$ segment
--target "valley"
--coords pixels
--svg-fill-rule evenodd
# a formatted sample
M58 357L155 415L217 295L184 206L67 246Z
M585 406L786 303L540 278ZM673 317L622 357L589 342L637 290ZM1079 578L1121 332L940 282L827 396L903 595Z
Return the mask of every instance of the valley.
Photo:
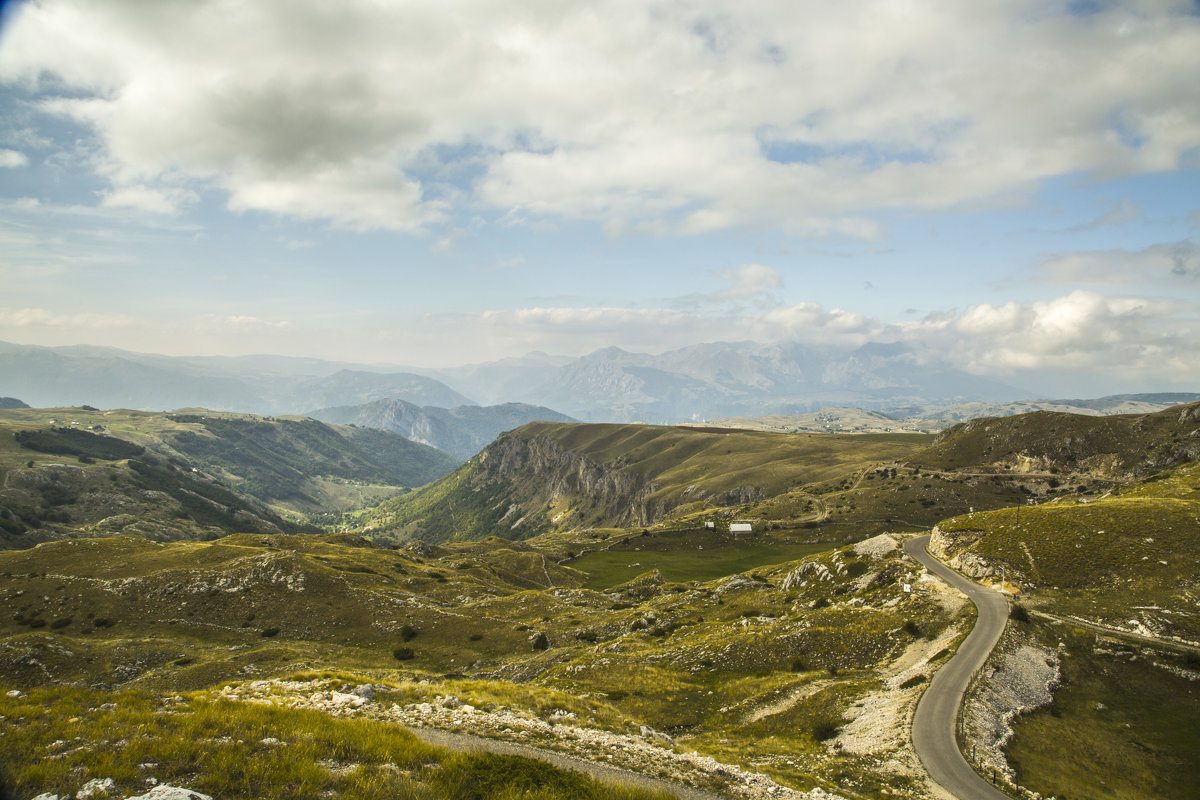
M974 607L903 552L906 541L931 533L930 552L963 574L1006 592L1013 611L999 645L969 691L963 754L1013 796L1184 798L1200 778L1188 755L1199 745L1200 658L1200 404L1141 414L1101 417L1049 412L971 420L939 433L823 434L537 421L509 431L458 467L389 432L305 420L191 410L162 414L74 409L0 411L5 544L0 554L0 753L0 788L22 800L50 791L69 798L92 779L112 778L118 797L144 791L150 779L220 797L512 797L535 785L547 797L641 797L683 786L724 797L937 798L909 734L915 704L974 624ZM476 736L666 780L667 785L625 789L517 755L457 754L412 739L406 728Z

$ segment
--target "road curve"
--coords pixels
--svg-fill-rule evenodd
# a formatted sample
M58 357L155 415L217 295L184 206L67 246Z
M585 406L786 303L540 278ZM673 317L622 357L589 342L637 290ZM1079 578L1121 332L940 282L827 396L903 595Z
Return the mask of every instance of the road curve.
M981 778L967 762L958 748L955 729L957 714L972 675L983 665L1002 633L1008 616L1008 601L1001 593L985 588L965 578L929 554L927 546L930 537L926 535L909 540L904 546L905 552L949 585L967 595L979 610L976 624L957 652L934 676L917 706L913 720L912 734L915 751L930 777L958 800L1009 800L1008 796Z

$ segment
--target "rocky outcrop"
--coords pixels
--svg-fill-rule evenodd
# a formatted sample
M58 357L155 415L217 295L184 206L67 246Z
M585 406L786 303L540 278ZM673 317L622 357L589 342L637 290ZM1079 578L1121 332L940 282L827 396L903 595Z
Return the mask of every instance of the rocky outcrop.
M985 533L981 530L944 530L939 526L935 526L932 531L928 547L930 553L964 575L976 579L990 577L997 573L996 568L970 549Z
M484 482L510 481L518 491L522 486L529 490L530 498L514 498L520 506L528 508L528 500L544 503L565 499L577 508L579 516L592 519L599 518L614 526L628 527L649 525L658 519L667 509L650 497L658 487L638 473L619 464L599 462L563 447L551 438L539 436L530 438L514 435L501 436L478 456L480 476Z

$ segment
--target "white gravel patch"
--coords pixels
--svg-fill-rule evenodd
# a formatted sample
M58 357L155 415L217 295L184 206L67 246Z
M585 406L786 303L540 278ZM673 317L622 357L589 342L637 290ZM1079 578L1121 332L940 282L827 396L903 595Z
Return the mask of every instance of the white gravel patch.
M238 701L264 703L294 708L314 708L334 716L363 716L409 726L431 728L534 746L623 770L688 785L706 785L716 780L724 784L722 794L746 800L845 800L820 788L803 793L778 784L768 777L694 752L682 752L653 730L641 735L625 734L568 724L575 715L562 712L552 722L527 711L502 707L478 708L449 695L403 705L387 702L386 687L374 686L375 701L332 690L321 681L261 680L239 686L226 686L219 695Z

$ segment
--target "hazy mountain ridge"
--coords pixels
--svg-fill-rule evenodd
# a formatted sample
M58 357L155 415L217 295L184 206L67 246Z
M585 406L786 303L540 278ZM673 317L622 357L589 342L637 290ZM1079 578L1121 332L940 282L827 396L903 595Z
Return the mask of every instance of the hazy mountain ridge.
M49 408L87 404L99 407L156 410L193 407L264 414L299 413L311 408L362 403L386 397L398 397L420 404L447 407L472 404L471 400L431 377L410 372L369 370L332 362L264 356L239 359L168 357L86 346L51 348L0 343L0 391L19 397L34 407Z
M470 458L504 432L533 421L570 422L576 421L549 408L518 403L510 403L485 407L466 405L449 408L417 405L403 400L387 398L360 405L325 408L309 412L309 416L323 421L361 426L391 431L411 440L437 448L460 459Z
M1023 390L934 363L926 364L903 345L867 344L853 351L788 344L765 345L752 342L720 342L690 346L656 355L632 353L611 346L557 366L545 360L516 363L502 369L498 364L431 372L463 392L487 399L517 400L551 406L586 421L679 422L720 416L807 412L832 404L878 409L906 403L930 403L972 399L1001 400L1027 395ZM481 376L516 393L502 398L494 397Z
M1026 400L997 403L973 402L945 405L908 406L877 411L856 408L826 407L807 414L777 415L758 417L735 417L706 420L705 424L749 430L768 430L786 432L885 432L898 431L933 432L974 418L1011 416L1038 411L1050 411L1086 415L1141 414L1152 413L1176 405L1200 401L1200 393L1147 393L1118 395L1085 400Z
M877 410L899 405L1014 399L1029 392L923 360L900 345L874 343L853 350L746 342L715 342L649 355L609 347L575 359L539 355L455 368L384 367L266 356L231 358L177 358L90 347L45 348L0 343L0 390L40 407L87 403L98 406L162 409L192 406L270 414L291 413L398 398L419 406L449 407L517 402L557 409L570 417L590 421L682 422L714 417L801 413L830 405L850 405Z

